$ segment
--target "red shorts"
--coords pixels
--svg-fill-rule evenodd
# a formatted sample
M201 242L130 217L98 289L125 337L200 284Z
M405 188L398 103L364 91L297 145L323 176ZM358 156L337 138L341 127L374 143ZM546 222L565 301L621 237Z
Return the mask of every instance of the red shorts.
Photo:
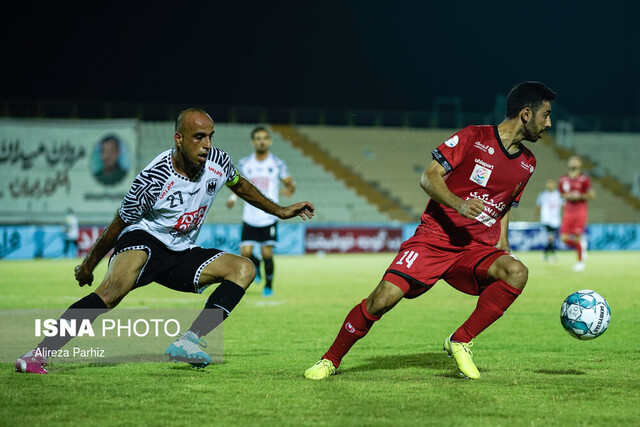
M465 293L472 295L479 295L493 280L488 277L488 269L500 256L512 254L497 248L474 242L464 247L453 246L444 241L426 234L419 234L412 237L402 244L399 252L385 273L382 279L392 283L402 289L405 294L405 298L416 298L431 288L438 280L443 279L453 287Z
M587 216L586 211L582 212L578 212L570 214L566 214L563 216L562 223L560 229L560 234L579 235L584 234L587 220Z

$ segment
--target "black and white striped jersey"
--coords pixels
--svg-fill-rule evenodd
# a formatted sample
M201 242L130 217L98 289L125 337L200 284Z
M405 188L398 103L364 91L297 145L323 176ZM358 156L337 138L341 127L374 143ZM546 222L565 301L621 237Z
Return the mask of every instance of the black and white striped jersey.
M163 242L170 250L181 251L194 247L202 224L219 190L225 185L234 185L239 177L230 157L225 151L212 147L202 171L195 179L191 180L175 171L171 160L172 149L162 152L141 171L134 180L130 189L122 202L119 212L120 217L128 224L123 233L134 230L144 230Z

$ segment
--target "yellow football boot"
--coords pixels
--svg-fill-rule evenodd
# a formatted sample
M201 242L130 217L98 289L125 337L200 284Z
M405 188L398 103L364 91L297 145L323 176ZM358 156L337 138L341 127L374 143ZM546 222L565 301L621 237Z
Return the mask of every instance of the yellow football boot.
M316 362L313 366L306 370L304 376L308 379L319 380L327 378L335 373L336 369L332 362L326 359L321 359L320 361Z
M454 358L457 364L460 373L470 379L474 380L479 378L480 374L476 366L473 361L473 355L470 348L473 344L472 342L467 343L453 342L450 340L451 336L444 341L443 350L447 352L449 356Z

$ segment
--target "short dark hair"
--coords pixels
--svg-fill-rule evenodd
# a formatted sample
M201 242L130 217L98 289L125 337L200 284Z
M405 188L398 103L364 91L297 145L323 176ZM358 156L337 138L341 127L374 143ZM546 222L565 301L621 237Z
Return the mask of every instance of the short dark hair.
M185 118L188 113L198 112L203 114L209 116L207 112L199 108L188 108L186 109L181 111L178 116L175 124L175 128L174 131L177 132L181 132L183 127Z
M119 152L121 148L120 145L120 141L118 137L113 134L109 134L104 137L101 140L99 144L101 149L107 142L111 141L115 142L116 148L117 146L117 148Z
M517 117L520 112L526 107L530 107L534 112L543 102L547 101L552 102L556 96L555 92L554 92L542 83L534 81L526 81L515 86L510 92L507 98L506 107L506 118L511 119Z
M264 131L269 135L269 137L271 136L269 131L266 127L262 126L257 126L259 127L254 128L252 132L251 133L251 139L255 139L255 135L257 132Z

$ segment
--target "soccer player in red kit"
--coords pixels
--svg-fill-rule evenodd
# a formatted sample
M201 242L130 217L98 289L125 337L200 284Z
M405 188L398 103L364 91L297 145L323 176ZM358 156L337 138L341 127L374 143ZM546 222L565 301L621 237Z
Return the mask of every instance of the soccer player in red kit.
M568 160L568 173L560 178L558 186L560 192L565 202L560 233L561 240L567 245L577 251L577 261L573 268L575 272L583 271L585 268L587 245L587 241L584 237L587 219L587 202L591 200L595 197L595 191L591 186L591 182L589 178L582 170L583 165L580 157L576 155L571 155Z
M511 90L507 99L505 120L497 126L468 126L441 144L432 153L433 159L421 176L420 185L431 198L422 216L414 235L402 244L399 252L372 293L349 312L334 342L320 360L304 373L307 379L324 379L333 374L350 348L368 333L373 324L402 299L418 297L442 279L461 292L479 296L476 308L465 322L444 341L444 349L455 359L461 374L471 379L477 379L480 375L473 361L471 351L472 339L498 319L520 294L527 281L528 271L521 261L509 253L507 233L510 207L518 205L522 193L536 166L535 156L521 142L525 140L535 143L551 125L550 115L555 93L540 82L523 82Z

